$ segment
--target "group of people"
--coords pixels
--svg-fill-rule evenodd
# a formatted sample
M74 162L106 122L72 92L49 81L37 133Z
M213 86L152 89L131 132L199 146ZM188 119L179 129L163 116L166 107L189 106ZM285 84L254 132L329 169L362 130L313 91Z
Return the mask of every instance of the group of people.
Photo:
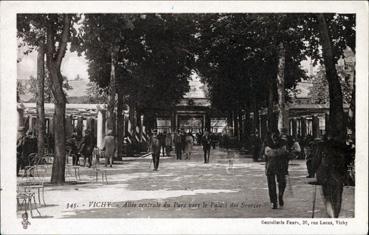
M105 167L108 163L112 168L113 158L116 149L115 146L115 139L111 130L108 130L106 135L103 141L103 145L101 149L98 149L95 142L95 139L89 129L85 130L85 134L82 138L78 138L76 131L68 138L66 142L67 154L72 157L72 165L80 165L79 160L82 155L84 161L83 166L92 167L92 160L93 154L97 158L97 162L101 154L105 156ZM19 176L19 171L27 166L31 166L35 164L35 160L37 157L38 148L37 142L37 138L33 130L28 130L25 134L25 130L22 126L18 131L17 146L17 176Z
M85 134L79 143L78 142L76 133L73 133L71 137L67 140L66 144L69 149L69 153L72 157L72 165L79 165L79 159L81 155L84 159L84 165L85 167L87 162L89 169L92 165L92 158L95 158L96 163L99 163L99 159L101 156L105 157L105 167L109 164L111 168L113 163L113 158L116 149L115 145L115 139L112 130L108 130L103 140L102 148L100 149L96 146L95 139L89 129L85 129Z
M154 171L158 170L160 154L162 151L162 156L169 156L172 149L172 145L174 142L175 151L177 160L182 160L182 156L184 156L184 159L187 160L191 159L192 151L194 143L194 137L191 131L186 132L182 129L178 129L174 134L172 139L171 133L164 132L158 134L157 130L153 131L150 142L150 146L153 158L154 167ZM214 145L211 137L211 133L207 131L203 133L197 133L197 141L203 146L204 156L204 163L209 163L211 146Z

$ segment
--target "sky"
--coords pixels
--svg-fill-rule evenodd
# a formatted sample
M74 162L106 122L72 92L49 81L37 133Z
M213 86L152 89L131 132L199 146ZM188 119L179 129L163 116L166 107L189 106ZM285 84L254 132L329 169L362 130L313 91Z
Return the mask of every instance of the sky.
M78 75L83 79L88 80L88 75L87 71L88 67L88 63L84 56L78 56L77 53L72 53L68 50L62 62L61 70L62 74L68 78L69 80L73 80ZM23 55L22 49L18 49L18 59L22 59L17 65L17 71L18 79L29 79L30 75L31 76L37 77L37 52L35 51L27 55Z

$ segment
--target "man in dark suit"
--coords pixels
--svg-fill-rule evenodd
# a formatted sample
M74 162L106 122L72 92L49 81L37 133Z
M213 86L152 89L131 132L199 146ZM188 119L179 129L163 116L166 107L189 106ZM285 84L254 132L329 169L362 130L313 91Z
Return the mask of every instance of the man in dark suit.
M160 155L160 142L158 137L157 132L158 131L154 130L152 135L151 138L150 143L152 154L152 158L154 167L154 171L156 171L158 170Z
M211 140L210 135L208 131L205 131L201 139L202 144L204 153L204 163L209 163L210 154L211 144Z
M86 159L87 157L89 168L90 168L92 164L92 154L94 146L94 140L92 135L89 129L88 128L85 132L85 136L83 137L81 143L80 142L80 147L79 151L81 155L82 154L84 158L84 166L86 166Z
M182 158L183 144L182 139L182 135L180 131L181 130L177 130L177 131L174 136L174 140L176 155L177 160L181 160Z
M272 204L272 209L278 209L277 203L279 200L279 206L282 207L284 206L283 196L286 185L286 176L288 173L288 153L287 149L286 142L281 139L278 131L274 131L268 137L266 143L265 152L266 162L265 166L270 200ZM276 183L275 179L277 179L278 185L278 201L277 196Z

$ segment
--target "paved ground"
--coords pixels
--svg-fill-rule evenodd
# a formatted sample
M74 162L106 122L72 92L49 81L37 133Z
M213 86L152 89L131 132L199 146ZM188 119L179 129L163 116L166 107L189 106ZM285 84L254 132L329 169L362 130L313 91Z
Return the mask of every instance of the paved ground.
M285 196L285 207L275 210L270 208L266 179L264 172L264 162L253 162L250 156L234 151L227 151L220 149L212 150L210 164L203 164L201 147L195 146L193 155L191 160L175 160L174 155L160 159L159 172L152 172L151 157L130 159L119 162L111 168L101 168L107 170L108 178L108 184L104 184L100 181L96 183L94 169L81 167L81 180L76 184L70 184L62 186L45 186L45 200L48 205L38 208L44 218L229 218L300 217L311 218L314 187L306 182L306 169L304 160L294 160L290 165L290 174ZM345 187L340 217L354 217L354 187ZM322 202L321 189L317 185L315 217L326 217ZM67 180L75 180L70 175ZM23 181L20 177L17 181ZM18 211L19 217L22 211ZM48 180L49 176L44 177Z

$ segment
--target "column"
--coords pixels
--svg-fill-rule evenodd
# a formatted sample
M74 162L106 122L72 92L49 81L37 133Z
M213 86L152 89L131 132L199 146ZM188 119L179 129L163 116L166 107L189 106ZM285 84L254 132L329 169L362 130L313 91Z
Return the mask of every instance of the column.
M143 121L144 117L145 116L141 115L140 116L139 122L140 120L139 127L139 140L141 144L143 140Z
M49 120L49 132L52 137L54 134L54 115L50 117Z
M83 119L82 117L78 117L77 120L77 135L80 137L84 136L83 135Z
M305 117L301 117L301 136L304 137L307 135L306 130L306 121Z
M329 114L327 113L325 113L325 132L326 134L329 133Z
M65 122L65 129L66 139L70 138L72 135L73 131L72 116L70 115L66 117Z
M176 129L175 115L175 111L172 111L170 115L171 115L171 132L174 133Z
M210 117L208 113L207 112L204 116L205 124L205 130L206 128L209 132L211 129L211 122Z
M261 116L260 125L261 135L260 135L262 139L264 139L267 133L267 116L265 115L259 115Z
M312 118L312 126L313 138L319 138L320 136L319 121L319 119L317 115L314 115Z
M106 119L106 110L100 109L98 109L97 126L97 145L100 149L102 147L103 139L105 135Z
M291 121L292 119L292 136L296 137L297 135L297 122L296 118L292 118Z

